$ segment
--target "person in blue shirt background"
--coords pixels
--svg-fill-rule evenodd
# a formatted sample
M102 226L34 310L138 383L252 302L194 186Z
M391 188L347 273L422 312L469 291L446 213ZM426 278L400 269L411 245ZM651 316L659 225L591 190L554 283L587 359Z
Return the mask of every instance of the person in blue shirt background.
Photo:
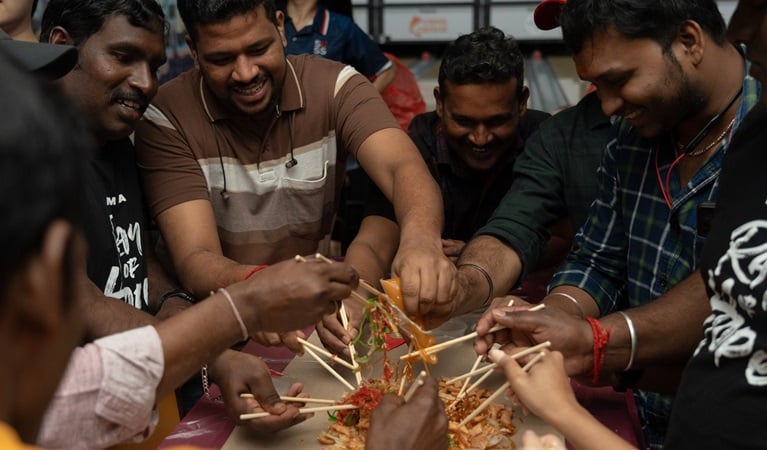
M381 49L351 18L351 1L293 0L279 0L276 5L286 13L285 32L287 43L286 50L287 54L313 54L344 63L353 67L372 82L381 93L394 79L396 70L395 65L386 57Z

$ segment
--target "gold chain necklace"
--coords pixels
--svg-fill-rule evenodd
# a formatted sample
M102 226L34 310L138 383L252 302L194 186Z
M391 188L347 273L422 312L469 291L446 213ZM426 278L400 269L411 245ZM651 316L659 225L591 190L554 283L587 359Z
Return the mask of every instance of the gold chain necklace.
M731 129L733 127L737 117L734 117L731 121L725 130L714 140L704 148L700 150L686 153L686 156L693 157L699 156L708 152L712 148L723 140L726 135ZM677 144L679 150L685 149L685 145Z

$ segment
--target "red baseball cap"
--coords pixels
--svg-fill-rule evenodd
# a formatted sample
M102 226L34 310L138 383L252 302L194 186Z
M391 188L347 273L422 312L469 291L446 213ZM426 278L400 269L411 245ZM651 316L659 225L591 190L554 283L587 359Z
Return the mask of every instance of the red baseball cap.
M560 26L560 22L559 18L562 7L566 2L566 0L545 0L538 4L534 11L534 21L537 27L542 30L550 30Z

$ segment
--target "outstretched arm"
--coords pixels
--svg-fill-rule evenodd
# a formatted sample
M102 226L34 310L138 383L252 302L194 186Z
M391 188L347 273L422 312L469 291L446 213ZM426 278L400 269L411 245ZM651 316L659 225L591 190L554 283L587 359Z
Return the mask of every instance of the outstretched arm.
M543 350L544 356L526 372L522 368L516 360L507 356L503 351L493 349L489 356L502 367L512 390L518 398L528 409L561 432L569 443L580 450L603 449L626 450L634 448L617 435L603 425L578 403L564 369L562 353Z
M374 133L364 141L357 154L357 158L363 168L383 193L393 204L400 229L399 246L392 267L392 274L401 278L406 308L410 313L424 315L437 306L448 303L454 286L455 267L442 251L441 234L443 223L443 205L438 186L429 172L422 157L411 140L401 129L387 128Z
M172 260L181 284L199 298L205 298L211 291L221 286L227 286L243 279L253 267L241 264L224 256L220 243L217 227L212 207L208 200L193 200L176 205L160 213L156 219L169 248Z

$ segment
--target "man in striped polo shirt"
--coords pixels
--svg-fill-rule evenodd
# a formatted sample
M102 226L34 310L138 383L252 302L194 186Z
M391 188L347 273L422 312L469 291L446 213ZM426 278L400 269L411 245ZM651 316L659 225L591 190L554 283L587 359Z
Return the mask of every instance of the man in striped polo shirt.
M446 303L456 269L441 251L442 205L438 188L413 143L399 127L374 87L351 67L311 55L285 56L284 13L276 10L272 0L226 1L186 0L177 4L189 35L186 39L199 66L164 85L136 130L137 157L142 173L151 212L159 225L182 285L197 295L248 277L258 265L269 264L298 255L326 251L343 181L346 157L351 153L393 204L401 227L398 252L392 271L401 276L408 310L424 313L436 304ZM286 336L262 335L259 340L273 345L285 341ZM360 315L352 313L352 338Z

